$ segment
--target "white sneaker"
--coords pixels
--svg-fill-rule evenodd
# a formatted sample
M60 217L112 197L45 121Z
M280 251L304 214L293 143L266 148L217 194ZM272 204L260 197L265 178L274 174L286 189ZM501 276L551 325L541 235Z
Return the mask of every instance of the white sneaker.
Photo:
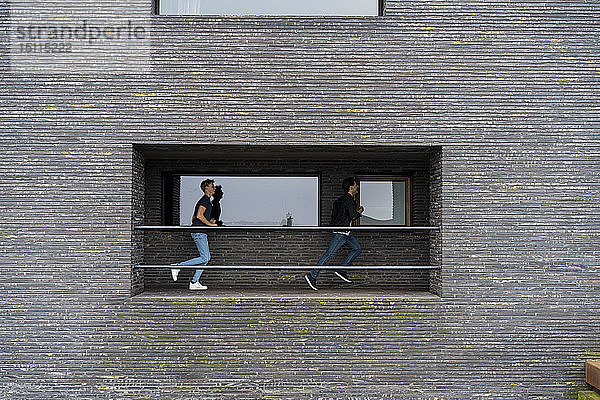
M207 290L207 286L202 285L199 281L194 283L192 282L190 282L189 287L190 290Z
M180 272L180 269L171 269L171 272L173 281L177 281L179 272ZM174 265L178 265L176 264L171 264Z
M344 281L348 283L352 283L352 282L349 278L346 272L344 271L334 271L334 274Z

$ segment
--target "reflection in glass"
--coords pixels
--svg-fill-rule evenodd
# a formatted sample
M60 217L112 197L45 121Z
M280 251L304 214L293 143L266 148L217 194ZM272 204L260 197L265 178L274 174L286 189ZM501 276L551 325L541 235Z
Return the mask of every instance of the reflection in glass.
M360 225L406 225L406 180L384 180L378 181L370 180L368 181L360 181L360 202L364 209L363 216L360 220Z
M306 0L302 1L292 0L160 0L159 14L164 15L276 15L299 16L375 16L379 15L379 0Z
M218 176L207 177L201 176L181 176L180 193L180 226L191 226L192 214L196 203L203 194L199 187L203 180L209 178L215 180L215 185L221 185L224 193L221 203L221 218L226 226L279 226L283 225L306 226L318 226L318 197L319 183L317 177L252 177Z

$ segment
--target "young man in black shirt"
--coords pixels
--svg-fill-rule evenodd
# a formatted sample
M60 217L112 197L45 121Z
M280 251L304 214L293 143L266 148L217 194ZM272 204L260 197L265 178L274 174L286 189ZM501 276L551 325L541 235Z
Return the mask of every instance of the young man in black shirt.
M360 218L364 209L361 205L357 210L354 196L358 191L358 184L353 177L345 178L342 184L345 194L340 197L334 202L330 226L351 226L352 222ZM361 246L352 234L350 230L346 231L334 231L332 239L328 248L318 261L317 265L325 265L339 250L345 244L352 248L342 265L351 265L354 260L361 252ZM315 269L305 276L305 280L312 289L317 290L316 285L316 279L319 273L320 269ZM346 272L341 270L334 271L335 275L344 281L349 283L351 282Z
M210 199L215 191L214 181L210 179L206 179L201 183L200 187L204 194L196 204L192 218L192 226L217 226L215 219L210 219L212 207ZM206 229L201 229L191 233L191 235L197 246L200 256L174 265L206 265L210 259L210 254L207 237ZM197 269L189 285L189 290L205 290L208 288L199 282L200 277L203 273L203 269ZM173 279L175 282L181 269L171 269Z

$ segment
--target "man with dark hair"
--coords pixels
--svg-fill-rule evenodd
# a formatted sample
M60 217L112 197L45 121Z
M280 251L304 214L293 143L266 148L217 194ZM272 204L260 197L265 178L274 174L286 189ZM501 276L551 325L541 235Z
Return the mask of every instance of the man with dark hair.
M210 199L215 191L214 180L206 179L200 183L200 188L204 194L196 204L192 218L192 226L217 226L215 219L210 219L212 207ZM201 229L191 234L201 256L173 265L206 265L210 259L210 255L206 229ZM199 282L200 277L203 273L203 269L197 269L189 285L189 290L205 290L208 288ZM172 277L175 282L177 280L180 269L171 269Z
M358 191L358 184L354 177L348 177L342 183L342 187L345 193L334 202L332 212L330 226L351 226L352 222L360 218L364 209L361 205L357 210L354 196ZM326 251L317 262L318 266L325 265L339 250L345 244L352 248L342 265L351 265L354 260L361 252L361 246L349 230L347 231L334 231L332 239ZM316 279L320 271L319 269L314 269L309 274L305 275L305 279L310 287L314 290L318 290L316 287ZM335 270L334 274L344 281L349 283L351 282L345 270Z
M210 217L211 220L215 219L215 223L219 226L222 226L224 221L220 220L221 212L221 206L220 201L222 200L224 193L221 185L215 186L215 191L213 195L211 216Z

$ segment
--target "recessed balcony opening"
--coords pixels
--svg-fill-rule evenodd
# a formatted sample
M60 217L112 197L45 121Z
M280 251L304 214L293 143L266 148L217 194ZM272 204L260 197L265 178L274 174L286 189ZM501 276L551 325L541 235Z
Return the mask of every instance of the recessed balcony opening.
M441 147L406 146L157 145L133 145L134 195L132 281L132 294L146 296L251 296L318 297L421 296L427 298L441 295L440 277L441 273ZM329 269L323 269L319 276L317 293L307 286L303 276L312 269L331 241L330 219L334 200L344 193L340 183L348 176L356 176L360 189L355 201L364 207L363 217L350 230L363 249L348 270L352 283L344 283ZM198 251L190 235L193 206L201 195L198 183L207 178L214 179L224 192L221 202L223 226L207 230L211 259L202 276L202 283L209 287L208 291L190 292L187 287L195 268L182 269L175 283L172 279L169 265L199 256ZM345 245L328 263L329 268L342 265L349 250Z

